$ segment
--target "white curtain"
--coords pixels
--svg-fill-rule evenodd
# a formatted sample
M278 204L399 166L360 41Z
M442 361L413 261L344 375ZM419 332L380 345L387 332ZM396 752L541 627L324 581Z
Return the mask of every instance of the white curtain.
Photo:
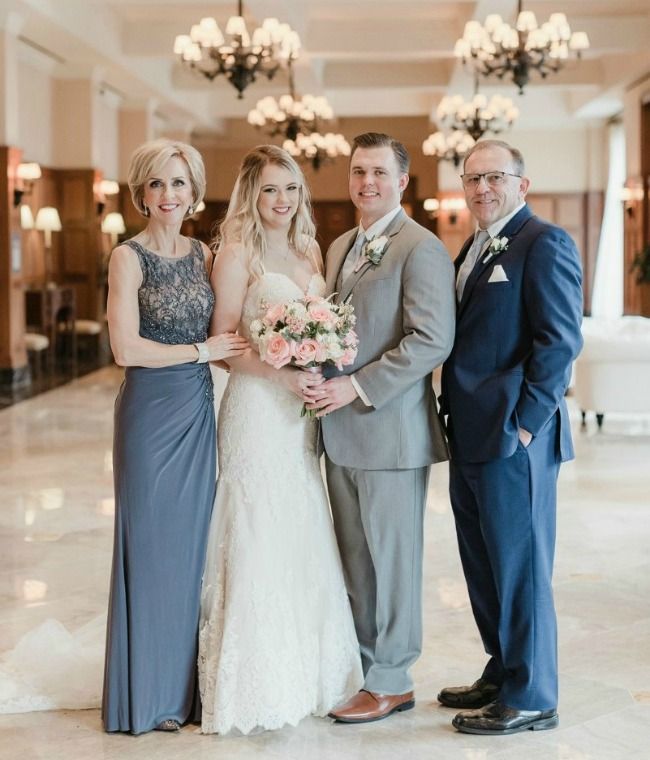
M591 313L593 317L609 319L620 317L623 312L624 258L623 205L621 199L621 193L625 180L625 144L623 124L614 123L608 126L609 148L609 173L605 199L603 219L596 263Z

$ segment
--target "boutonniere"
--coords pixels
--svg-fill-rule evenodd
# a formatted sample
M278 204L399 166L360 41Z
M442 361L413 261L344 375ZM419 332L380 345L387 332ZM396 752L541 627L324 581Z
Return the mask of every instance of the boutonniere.
M371 263L375 267L379 265L385 253L389 240L388 236L384 235L379 237L373 238L367 242L362 249L362 253L354 270L356 272L367 262Z
M505 235L501 237L496 237L492 240L488 250L488 252L482 262L484 264L504 252L508 248L509 240Z

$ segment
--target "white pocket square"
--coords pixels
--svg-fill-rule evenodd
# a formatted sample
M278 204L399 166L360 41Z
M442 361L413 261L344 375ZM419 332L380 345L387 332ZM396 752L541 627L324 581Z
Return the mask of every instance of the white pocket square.
M488 283L499 282L508 282L509 280L504 269L502 265L496 264L493 268L492 272L488 281Z

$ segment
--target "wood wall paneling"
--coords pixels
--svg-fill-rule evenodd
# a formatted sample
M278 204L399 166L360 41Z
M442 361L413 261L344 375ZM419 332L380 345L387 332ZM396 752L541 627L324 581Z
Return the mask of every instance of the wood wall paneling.
M0 183L0 378L3 383L19 385L29 382L29 373L27 367L27 357L24 343L25 323L25 306L22 285L22 256L19 211L13 203L16 170L22 155L19 149L3 146L0 149L0 177L7 178Z

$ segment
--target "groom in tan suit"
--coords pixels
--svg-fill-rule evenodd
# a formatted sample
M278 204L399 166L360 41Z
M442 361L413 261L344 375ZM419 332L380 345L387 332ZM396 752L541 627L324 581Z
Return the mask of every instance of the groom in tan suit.
M431 373L450 353L455 330L454 267L442 243L430 232L407 217L399 202L408 183L409 155L401 143L385 134L367 133L354 139L350 162L349 195L362 216L360 226L338 238L328 250L326 262L327 287L337 301L348 301L354 306L360 343L356 363L316 388L317 398L311 406L322 418L322 432L332 513L359 642L365 678L364 689L330 714L340 722L359 723L378 720L414 706L413 684L408 669L421 653L422 532L429 465L448 458L431 384Z

